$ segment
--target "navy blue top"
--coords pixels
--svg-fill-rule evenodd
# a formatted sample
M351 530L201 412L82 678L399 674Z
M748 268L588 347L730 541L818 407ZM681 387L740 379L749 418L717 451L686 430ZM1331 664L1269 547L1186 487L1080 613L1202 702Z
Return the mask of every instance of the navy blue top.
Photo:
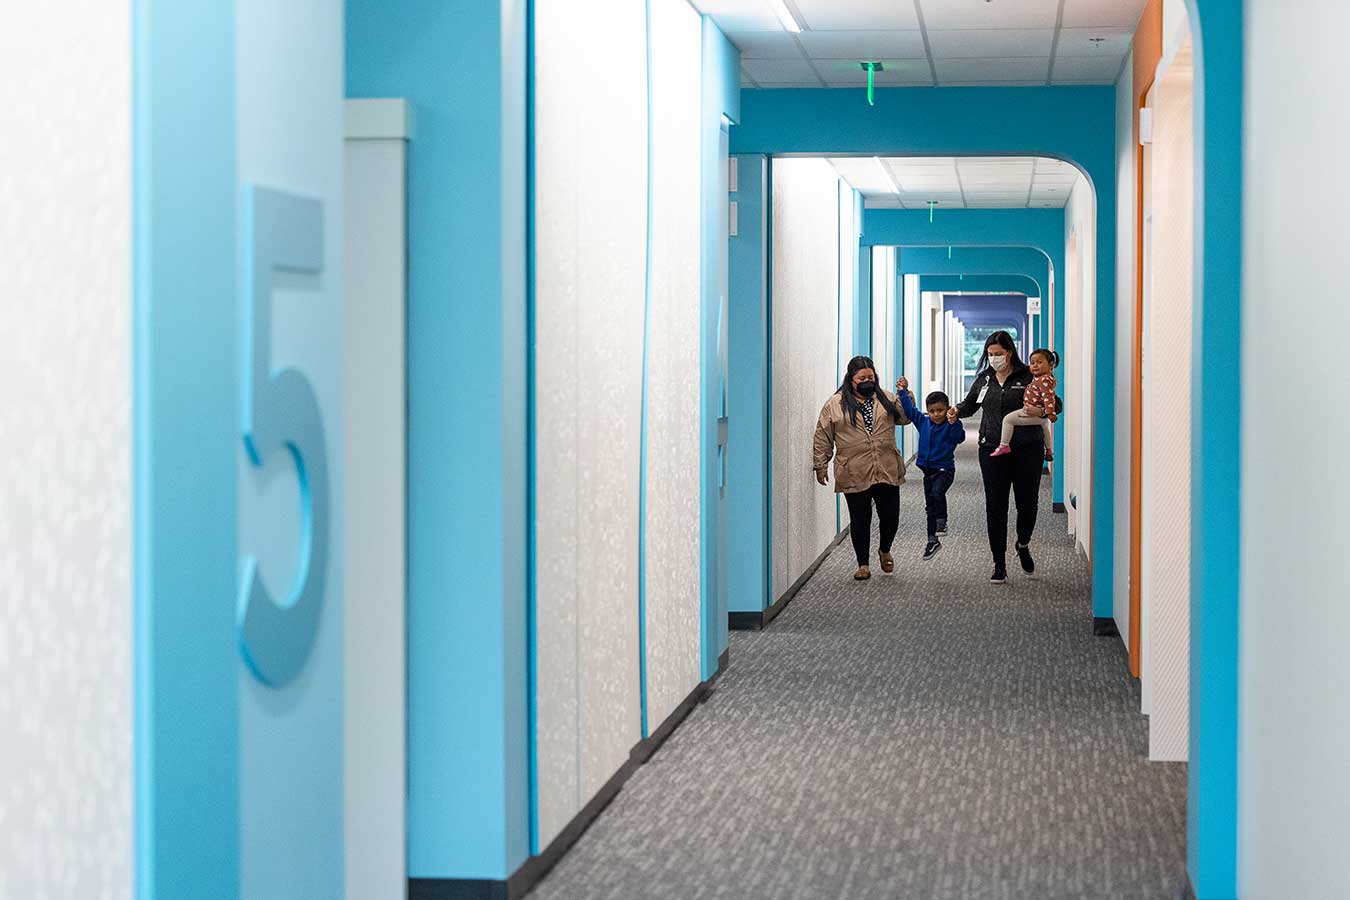
M922 469L928 468L955 471L955 447L964 442L966 435L963 423L958 419L955 423L945 422L935 425L927 413L918 409L907 391L899 391L898 396L904 412L918 430L920 436L917 454L917 464Z

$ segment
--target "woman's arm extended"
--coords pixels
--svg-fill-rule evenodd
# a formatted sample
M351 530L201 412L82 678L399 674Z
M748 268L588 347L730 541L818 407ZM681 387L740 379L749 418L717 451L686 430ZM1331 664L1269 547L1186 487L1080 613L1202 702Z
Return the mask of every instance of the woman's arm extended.
M966 397L955 407L959 418L971 417L979 408L979 393L984 384L984 377L977 377Z

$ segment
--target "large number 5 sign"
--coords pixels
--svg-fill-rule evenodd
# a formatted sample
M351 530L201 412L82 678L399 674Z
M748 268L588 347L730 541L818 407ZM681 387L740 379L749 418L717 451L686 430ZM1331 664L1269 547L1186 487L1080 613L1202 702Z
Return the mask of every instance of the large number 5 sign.
M271 348L273 281L275 272L318 274L323 264L323 210L321 201L248 185L243 204L243 264L242 293L244 321L242 424L244 444L255 467L275 453L288 450L296 470L302 507L302 543L297 572L284 603L273 598L263 583L255 556L245 561L238 610L241 650L252 672L264 683L279 688L294 678L303 668L314 643L324 599L329 539L329 488L325 440L317 395L308 379L295 367L273 371Z

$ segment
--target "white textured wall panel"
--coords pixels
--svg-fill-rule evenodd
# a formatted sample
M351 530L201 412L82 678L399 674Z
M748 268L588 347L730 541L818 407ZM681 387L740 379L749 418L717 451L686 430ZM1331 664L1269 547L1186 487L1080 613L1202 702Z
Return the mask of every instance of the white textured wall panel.
M1144 340L1150 349L1145 377L1150 382L1149 403L1144 410L1144 427L1152 433L1148 448L1150 477L1142 487L1149 496L1148 594L1140 600L1149 606L1148 631L1141 639L1150 647L1150 758L1157 760L1185 760L1188 756L1190 599L1191 402L1193 181L1192 90L1188 62L1177 61L1157 86L1153 145L1151 287Z
M916 274L905 274L902 280L903 346L902 372L911 384L911 389L917 395L921 394L922 387L921 370L921 319L923 302L920 290L920 276ZM904 427L899 430L898 439L903 458L907 464L918 448L918 432L916 428ZM893 390L895 385L891 384L888 389ZM921 397L917 402L922 405Z
M537 672L540 842L546 845L619 767L640 737L637 605L641 387L645 297L647 146L646 22L644 5L615 0L593 4L587 17L561 0L536 3L536 218L537 440Z
M1117 216L1116 295L1116 336L1115 431L1114 435L1115 465L1113 476L1114 512L1114 599L1113 614L1123 640L1129 644L1131 517L1131 410L1134 392L1132 387L1136 297L1136 151L1138 146L1134 136L1134 98L1132 76L1132 58L1129 54L1116 90Z
M812 438L821 408L837 388L843 375L838 369L838 176L824 159L777 159L773 161L772 280L773 352L772 483L773 596L777 598L800 576L836 535L836 504L832 488L818 486L812 472Z
M1068 413L1065 424L1065 492L1076 499L1076 507L1070 506L1068 513L1070 528L1082 553L1091 559L1092 435L1095 359L1096 263L1096 202L1092 186L1081 174L1074 183L1065 212L1065 232L1066 248L1075 240L1076 253L1066 253L1065 303L1067 323L1064 366L1055 372Z
M698 421L700 391L701 19L684 0L651 0L652 229L648 340L645 595L648 724L654 730L700 682L700 430L692 425Z
M125 0L8 5L0 35L0 101L4 123L0 150L0 378L5 398L0 407L0 898L129 898L132 893L132 732L131 235L131 8Z
M1350 139L1344 40L1350 28L1350 7L1339 0L1313 0L1293 6L1280 0L1247 0L1243 196L1242 366L1232 373L1242 384L1241 497L1241 594L1239 702L1239 896L1247 900L1336 900L1350 896L1350 853L1346 853L1346 810L1350 808L1350 786L1345 763L1350 756L1350 658L1346 645L1350 616L1344 573L1350 542L1350 481L1344 468L1350 421L1335 402L1310 414L1283 414L1346 383L1346 337L1350 332L1350 309L1345 296L1345 210L1350 207L1350 182L1335 169Z

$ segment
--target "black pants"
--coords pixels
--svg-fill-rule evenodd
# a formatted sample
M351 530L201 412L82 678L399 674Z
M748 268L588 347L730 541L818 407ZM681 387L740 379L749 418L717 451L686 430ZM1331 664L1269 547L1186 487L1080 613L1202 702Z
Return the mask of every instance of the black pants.
M844 494L850 516L850 534L859 566L869 565L872 512L872 503L876 505L880 528L880 552L889 552L899 524L899 490L897 485L877 484L863 491Z
M1040 483L1043 465L1043 447L1038 443L1014 448L1011 454L992 458L993 447L981 447L979 454L984 486L989 543L994 562L1001 565L1006 560L1009 501L1010 488L1017 506L1016 531L1018 543L1029 544L1036 524Z
M924 492L927 517L927 531L929 540L936 539L939 521L945 522L948 517L947 493L953 482L955 473L951 471L932 468L923 468L924 480Z

